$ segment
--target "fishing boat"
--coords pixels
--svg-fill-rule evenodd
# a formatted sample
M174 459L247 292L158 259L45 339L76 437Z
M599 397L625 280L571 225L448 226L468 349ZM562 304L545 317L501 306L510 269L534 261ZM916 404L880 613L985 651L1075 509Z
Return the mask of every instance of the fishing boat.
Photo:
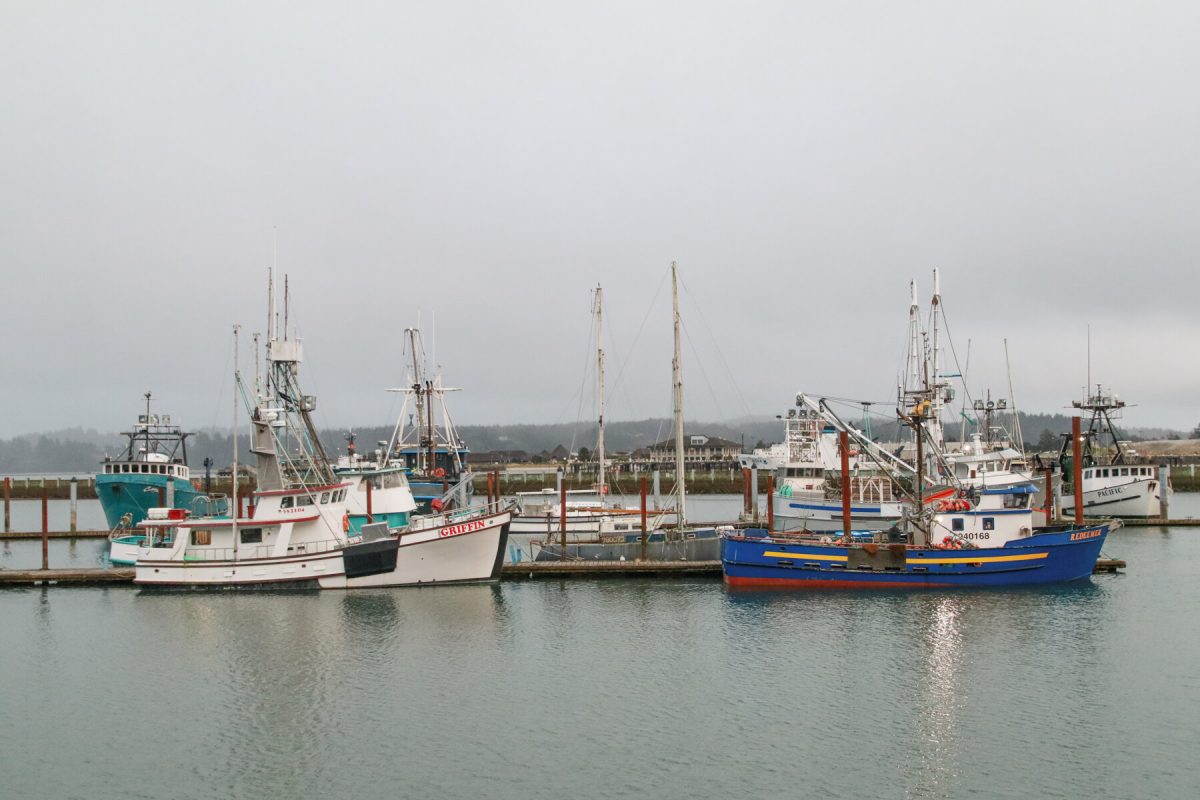
M192 483L187 459L186 440L192 435L173 423L170 416L151 413L151 392L145 393L146 411L139 416L133 430L122 433L128 440L124 453L116 458L104 460L102 468L95 478L96 491L110 531L110 560L114 565L127 566L134 564L137 548L143 541L143 534L135 529L137 524L146 519L149 509L163 507L181 509L191 509L196 498L201 496Z
M424 355L419 328L406 328L405 332L411 361L408 386L388 390L405 395L402 409L388 451L389 460L403 464L408 471L408 483L421 512L430 510L434 500L439 500L455 486L462 485L461 492L468 498L474 493L468 465L469 450L456 431L446 405L446 394L462 390L444 386L440 375L428 378L423 364ZM415 406L415 419L408 418L410 401Z
M418 506L407 479L408 469L401 465L388 463L384 450L377 450L365 457L358 453L354 433L350 432L346 436L348 442L347 455L340 457L333 468L339 480L347 481L352 485L347 497L348 533L359 534L365 525L382 522L390 529L400 529L408 526L412 514L416 512Z
M386 522L369 523L356 532L350 529L350 499L356 483L338 476L323 449L311 418L317 398L303 393L298 378L303 353L300 341L278 336L269 321L266 387L255 382L251 414L252 450L257 459L258 483L249 514L243 515L235 492L229 515L190 516L185 510L155 509L141 526L147 541L137 552L134 583L147 587L248 587L344 588L494 581L498 578L511 513L502 508L466 509L411 521L403 531L392 531ZM234 473L237 469L237 408L247 393L235 358L234 439Z
M1084 399L1073 401L1071 406L1090 415L1082 443L1081 487L1085 514L1121 517L1161 517L1163 492L1167 493L1168 503L1173 491L1169 478L1164 486L1160 480L1155 467L1134 462L1114 422L1122 417L1127 404L1112 392L1105 392L1098 383L1094 393L1089 393ZM1058 461L1065 475L1071 468L1070 436L1066 436ZM1072 503L1075 489L1072 485L1069 499L1064 497L1064 504Z
M675 525L668 527L661 524L664 515L660 512L653 525L635 522L626 514L600 513L598 534L589 540L579 536L572 541L564 525L544 540L532 542L538 561L578 560L717 560L720 552L719 533L715 527L688 526L686 520L686 483L681 346L681 324L678 299L677 266L671 263L674 348L672 371L676 489L675 508L668 512L675 517ZM600 429L603 430L603 347L598 348L600 386ZM601 496L604 495L604 460L602 432L598 444Z
M1112 522L1080 525L1037 526L1031 502L1037 489L1031 482L980 490L964 490L928 506L918 490L912 515L901 524L884 531L852 531L847 508L841 537L800 535L761 529L729 532L723 536L721 558L725 582L733 587L868 588L996 587L1089 579ZM924 435L919 423L913 424L919 438ZM923 486L921 475L914 486Z

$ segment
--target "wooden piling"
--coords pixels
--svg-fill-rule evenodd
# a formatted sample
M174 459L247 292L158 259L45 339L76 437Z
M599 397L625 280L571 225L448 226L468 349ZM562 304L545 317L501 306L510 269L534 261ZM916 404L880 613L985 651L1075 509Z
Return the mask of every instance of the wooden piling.
M49 570L48 555L48 544L49 540L48 531L48 500L47 493L43 491L41 500L42 504L42 570Z
M4 530L6 533L11 531L11 477L4 477Z
M78 483L77 478L72 477L69 486L70 513L69 520L69 530L73 532L77 531L78 511Z
M1054 517L1053 490L1053 470L1050 466L1044 469L1045 479L1045 508L1046 524L1050 525Z
M373 509L372 500L373 490L372 479L368 477L366 480L366 514L368 524L373 523Z
M1075 524L1082 526L1084 522L1084 508L1082 478L1082 469L1081 418L1075 415L1072 419L1073 486L1074 498Z
M566 498L566 480L560 482L560 537L561 551L560 558L566 560L567 505Z
M750 472L749 468L742 468L742 475L743 510L747 519L751 514L751 509Z
M768 474L767 479L767 527L768 533L772 532L774 528L774 513L773 506L774 478L774 474Z
M851 526L851 502L849 456L849 446L848 433L844 430L839 433L839 441L841 458L842 509L843 535L847 542L852 541Z

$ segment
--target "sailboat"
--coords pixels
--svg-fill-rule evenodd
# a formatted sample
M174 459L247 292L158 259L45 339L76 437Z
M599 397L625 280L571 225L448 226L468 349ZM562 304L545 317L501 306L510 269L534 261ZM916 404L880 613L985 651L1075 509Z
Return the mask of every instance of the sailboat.
M666 560L715 561L719 556L721 542L715 527L690 527L686 521L686 471L683 414L683 393L681 347L681 320L679 312L677 266L673 261L671 267L674 347L672 366L672 381L676 486L675 526L658 526L657 530L639 530L641 524L630 521L618 522L614 515L595 538L570 540L566 531L561 529L541 543L536 555L537 561L576 560ZM617 529L618 525L626 526L628 530Z
M605 353L603 343L603 293L598 285L594 293L593 313L596 329L598 427L597 440L598 476L595 490L548 490L517 493L518 508L512 522L504 563L518 563L535 559L542 543L556 539L561 543L564 535L567 543L596 542L603 536L610 536L640 530L640 509L622 506L608 500L609 488L606 479L605 422Z

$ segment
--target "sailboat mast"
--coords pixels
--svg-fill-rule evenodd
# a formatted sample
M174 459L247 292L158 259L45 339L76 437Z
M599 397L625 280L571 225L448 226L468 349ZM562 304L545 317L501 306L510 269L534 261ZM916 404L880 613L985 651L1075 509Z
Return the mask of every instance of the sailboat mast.
M605 476L605 451L604 428L605 402L604 380L605 376L605 365L603 343L603 327L602 288L598 285L595 294L595 312L597 331L598 407L599 411L598 422L598 435L597 446L599 466L598 477L598 492L603 500L606 491Z
M686 523L685 502L685 476L683 404L683 387L681 373L680 315L679 311L676 262L671 262L674 342L673 377L674 414L675 432L676 479L678 510L678 526L681 530Z
M233 539L233 559L237 561L239 540L238 515L238 438L237 430L238 420L238 392L240 384L240 374L238 354L240 325L234 324L233 328L234 344L234 357L235 377L233 389L233 409L232 438L233 454L232 452L231 495L232 499L230 510L232 535Z

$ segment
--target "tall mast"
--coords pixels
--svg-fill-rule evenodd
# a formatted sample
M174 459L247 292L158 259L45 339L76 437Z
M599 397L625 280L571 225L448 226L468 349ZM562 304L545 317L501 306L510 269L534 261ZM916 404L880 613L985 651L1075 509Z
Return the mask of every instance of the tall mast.
M683 390L681 370L680 316L679 312L676 262L671 263L674 341L673 382L676 464L677 481L678 525L680 530L686 525L685 500L685 465L684 453Z
M422 427L425 423L424 402L424 395L417 353L417 346L416 337L417 329L409 327L406 331L409 337L413 371L413 382L412 387L415 395L417 406L417 432L418 464L420 457L420 450L423 443L420 433ZM432 470L432 464L428 464L428 469Z
M944 394L941 382L940 346L938 319L940 312L940 281L938 269L933 269L933 294L931 304L931 353L930 398L931 402L929 428L932 442L940 451L944 444L942 432L942 405L944 401Z
M598 481L598 492L603 500L605 493L605 451L604 428L605 400L604 382L605 374L605 365L603 345L603 329L602 288L598 285L595 294L595 313L597 332L598 388L598 438L597 447L599 464Z
M146 404L146 412L145 425L143 429L145 441L145 449L147 456L147 461L150 451L150 435L149 430L151 418L150 417L150 406L151 392L145 392Z
M230 510L232 534L233 538L233 558L236 562L238 556L239 535L238 520L238 437L237 433L238 401L238 392L240 384L240 375L238 353L238 346L240 325L233 324L235 379L233 389L233 413L232 436L233 450L232 457L231 494L232 498Z

